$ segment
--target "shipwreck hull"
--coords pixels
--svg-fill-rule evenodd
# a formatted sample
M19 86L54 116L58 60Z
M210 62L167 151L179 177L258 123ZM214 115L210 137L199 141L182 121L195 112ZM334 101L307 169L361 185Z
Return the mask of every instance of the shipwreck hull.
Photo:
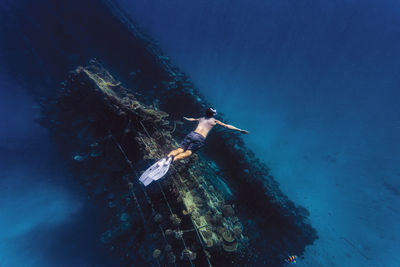
M304 237L313 232L300 208L296 208L280 192L275 182L267 173L268 169L259 163L251 152L244 148L240 138L236 135L225 135L224 131L215 133L221 135L218 146L223 149L214 153L215 161L204 155L195 155L182 163L175 163L166 178L145 188L138 181L138 175L155 160L164 156L179 144L173 135L182 131L176 121L169 121L167 113L158 109L156 105L148 106L141 101L142 95L120 84L97 61L93 60L88 67L79 67L69 74L56 100L43 106L42 124L49 128L64 157L70 162L71 170L81 183L86 186L91 197L99 201L102 206L108 207L108 228L101 237L101 241L125 258L127 263L141 262L174 265L211 265L229 261L233 264L254 264L268 255L268 262L272 265L281 261L282 251L296 250L295 242L304 242ZM218 161L229 164L238 178L219 167ZM218 153L224 153L225 157L218 160ZM290 240L290 247L286 244L281 240Z
M42 123L51 130L65 158L69 160L71 170L83 185L87 187L91 196L110 208L109 228L100 239L109 245L122 256L126 257L128 263L141 262L151 262L153 250L155 254L153 260L165 264L176 264L181 265L183 260L193 264L209 264L215 259L223 260L227 255L220 252L230 252L229 259L246 258L247 239L243 234L243 226L235 215L233 207L227 203L222 193L213 186L212 179L218 177L214 170L195 156L183 164L174 164L170 173L162 185L156 182L146 189L138 183L137 175L149 162L164 156L178 144L171 134L176 128L167 121L168 114L138 101L135 92L122 86L96 62L86 67L80 67L70 74L56 101L45 106ZM143 251L133 255L129 251Z
M294 204L281 192L269 169L256 158L253 152L246 148L239 134L216 128L207 139L205 148L183 164L178 163L163 180L145 189L137 183L137 176L157 159L169 152L194 126L180 122L183 116L201 116L208 104L187 75L175 66L151 38L144 33L111 1L34 1L19 0L1 7L3 41L0 45L8 71L35 96L42 111L39 121L50 130L51 135L78 181L85 186L90 197L104 208L104 234L98 239L124 259L127 265L141 264L194 265L200 266L215 265L281 266L288 254L302 254L306 246L312 244L317 237L316 232L309 223L307 210ZM92 58L98 58L82 68ZM183 240L178 238L182 232Z

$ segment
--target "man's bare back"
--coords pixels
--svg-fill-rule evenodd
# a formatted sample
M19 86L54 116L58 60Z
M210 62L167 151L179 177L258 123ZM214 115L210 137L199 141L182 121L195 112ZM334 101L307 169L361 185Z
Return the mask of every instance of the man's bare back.
M201 134L204 138L206 138L208 134L213 127L218 124L226 128L239 131L242 133L246 134L249 132L248 131L240 129L234 126L223 123L221 121L217 120L214 118L208 118L202 117L197 119L184 117L184 119L191 121L198 121L198 124L194 132Z
M216 110L212 108L206 109L206 116L199 118L190 118L184 117L185 120L192 121L198 121L198 124L195 130L188 134L181 143L179 148L172 151L168 154L168 158L172 156L174 161L182 159L188 157L202 147L206 138L208 134L211 130L217 124L229 129L238 131L244 134L248 134L248 131L240 129L232 125L226 124L214 118L215 113L216 115Z
M203 117L198 119L198 124L194 132L198 133L205 137L206 138L211 129L217 124L216 121L216 119L212 118L205 118Z

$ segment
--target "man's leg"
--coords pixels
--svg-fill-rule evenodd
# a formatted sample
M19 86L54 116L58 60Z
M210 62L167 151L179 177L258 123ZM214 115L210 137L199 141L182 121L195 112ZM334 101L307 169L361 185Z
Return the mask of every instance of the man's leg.
M181 148L177 148L179 149L176 149L172 151L168 154L168 158L170 156L174 156L174 157L179 154L183 152L184 150Z
M174 161L183 159L190 156L191 154L192 156L192 151L190 150L186 150L185 152L181 153L174 157Z

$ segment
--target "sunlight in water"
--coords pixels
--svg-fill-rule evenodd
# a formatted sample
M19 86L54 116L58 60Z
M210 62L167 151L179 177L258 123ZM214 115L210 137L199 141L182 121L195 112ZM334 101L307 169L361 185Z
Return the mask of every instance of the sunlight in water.
M41 181L44 177L36 177L36 179L28 178L22 175L6 173L8 177L2 179L0 183L0 195L2 195L2 200L0 203L0 236L0 266L43 266L39 259L41 254L33 253L37 248L33 240L37 239L40 245L41 241L46 242L53 237L47 236L37 237L36 232L42 233L46 229L63 226L82 206L82 202L68 194L63 188L54 186L43 182L32 183L32 180Z

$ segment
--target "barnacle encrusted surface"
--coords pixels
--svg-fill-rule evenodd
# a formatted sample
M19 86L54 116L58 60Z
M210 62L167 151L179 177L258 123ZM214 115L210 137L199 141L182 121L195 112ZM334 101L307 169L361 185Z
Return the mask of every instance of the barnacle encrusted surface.
M253 192L267 206L274 207L269 214L258 208L259 203L254 203L254 207L237 201L249 189L237 186L240 180L229 181L229 173L223 173L217 163L206 156L196 155L179 163L174 163L166 177L146 188L138 183L137 178L150 164L178 146L177 136L181 136L184 130L175 120L171 122L169 114L161 109L162 105L148 104L144 95L124 86L118 81L96 60L92 60L87 67L78 67L69 74L56 100L44 108L42 123L50 128L63 154L67 156L72 170L80 181L87 187L93 198L100 200L110 211L109 227L100 239L125 257L128 262L135 262L139 256L143 262L149 262L153 259L170 264L179 261L195 261L201 264L212 262L222 262L228 258L237 263L248 261L249 255L254 255L258 237L269 239L272 245L276 240L286 240L294 230L300 233L309 228L302 217L291 217L287 201L277 188L270 187L269 197L258 191ZM243 175L251 178L246 185L251 189L257 183L256 176L262 174L260 167L249 154L247 149L234 146L234 155L242 155L241 161L236 162L229 150L225 151L225 156L231 159L233 164L245 164L246 170ZM273 233L275 229L265 229L260 226L260 214L267 220L284 222L290 227L281 231L282 237L274 237L267 233ZM237 136L233 135L226 139L227 142L236 142ZM136 254L129 253L135 246L142 253ZM165 253L157 249L163 247L170 248ZM155 253L146 253L144 249L152 249ZM187 253L196 248L195 254ZM225 135L217 130L216 135ZM145 229L145 237L141 229ZM161 98L158 103L163 103Z
M134 134L135 140L141 151L143 158L156 159L164 157L168 149L179 146L177 140L172 136L170 123L167 119L168 114L160 110L155 110L152 106L147 106L137 100L133 91L121 86L97 61L92 61L88 67L78 67L70 77L70 81L78 81L82 85L90 84L77 90L92 90L102 105L106 106L116 115L129 122L130 127L135 126L134 129L127 129ZM237 219L234 223L231 217L234 213L232 205L225 205L224 196L216 190L210 190L211 182L203 175L211 169L195 155L194 160L172 167L171 174L166 180L172 191L177 192L185 207L195 228L207 228L207 231L199 231L202 241L209 247L221 244L223 237L218 232L213 230L220 226L224 226L228 229L235 227L241 227L241 223ZM177 214L172 214L170 218L173 225L177 226L182 222ZM244 243L245 237L241 235L237 238L240 243ZM212 220L212 216L220 216L219 220Z

